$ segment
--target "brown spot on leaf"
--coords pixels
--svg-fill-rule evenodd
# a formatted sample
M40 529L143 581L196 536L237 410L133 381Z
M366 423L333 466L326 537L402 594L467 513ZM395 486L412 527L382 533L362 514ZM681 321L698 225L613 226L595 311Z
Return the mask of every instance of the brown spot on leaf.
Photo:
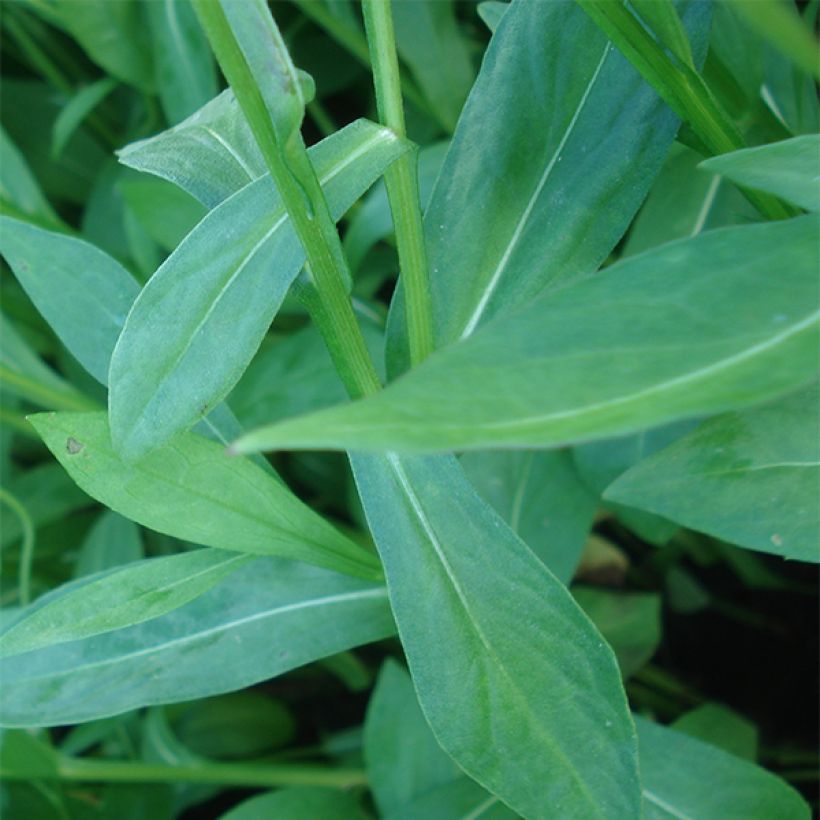
M69 454L74 455L79 453L84 449L84 445L72 437L68 437L66 444L66 449Z

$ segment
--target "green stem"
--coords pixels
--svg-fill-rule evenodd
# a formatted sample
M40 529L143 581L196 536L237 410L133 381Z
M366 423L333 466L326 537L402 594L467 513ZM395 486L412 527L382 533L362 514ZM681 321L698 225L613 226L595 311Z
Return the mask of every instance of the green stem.
M23 536L22 541L20 557L18 589L19 589L19 599L21 606L27 606L30 602L31 577L35 543L35 533L33 523L29 514L22 503L12 494L0 487L0 500L8 506L13 511L20 521Z
M11 393L47 409L74 411L87 411L100 409L98 404L80 393L67 390L59 390L37 382L21 373L13 370L4 365L0 365L0 385L8 389Z
M61 780L124 783L192 783L271 788L287 786L310 785L344 789L367 783L365 772L359 769L342 769L303 765L299 766L255 764L237 764L212 762L200 763L179 763L172 766L136 761L123 761L86 758L60 757L57 764L58 776ZM12 778L11 774L5 771L3 777Z
M313 316L325 340L337 370L351 397L358 398L379 391L381 385L354 315L347 287L350 276L337 230L303 140L298 132L291 136L286 146L280 146L262 95L221 7L215 0L194 0L194 5L219 63L246 117L297 234L304 248L317 294Z
M414 151L401 157L386 170L385 179L395 230L402 284L406 301L406 318L411 364L416 365L433 352L433 328L428 263L423 233L422 217L417 175L418 152ZM399 67L395 41L390 0L363 0L362 5L368 42L370 49L378 111L382 123L402 137L406 136Z
M690 125L711 155L718 155L747 147L735 125L719 104L700 75L684 64L672 60L624 4L610 0L575 0L578 4L618 48L680 118ZM794 211L772 196L744 189L743 193L764 216L771 219L784 219L795 215Z

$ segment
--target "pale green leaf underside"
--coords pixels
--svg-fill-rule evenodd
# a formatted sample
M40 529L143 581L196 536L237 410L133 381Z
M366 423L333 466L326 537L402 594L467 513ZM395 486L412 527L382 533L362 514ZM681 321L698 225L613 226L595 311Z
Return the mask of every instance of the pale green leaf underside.
M726 177L739 185L774 194L807 210L814 212L820 211L820 135L812 134L762 146L745 149L711 158L701 163L700 168Z
M331 526L279 482L250 461L228 457L223 447L192 433L180 435L175 441L135 463L125 462L112 447L105 413L62 414L40 414L29 418L48 447L79 486L93 498L134 521L174 537L217 548L258 555L277 555L372 579L380 576L378 561Z
M393 610L424 714L441 746L472 777L520 813L531 818L564 817L617 818L637 816L639 793L633 730L613 654L561 584L474 491L454 457L420 458L355 454L350 458L368 521L384 563Z
M820 416L820 396L816 385L810 389L747 412L727 414L708 421L687 436L633 467L610 486L605 497L662 515L689 527L749 548L804 561L820 561L820 507L817 500L820 483L820 440L817 423Z
M0 695L0 726L64 725L105 717L148 705L181 702L241 689L329 655L390 636L395 630L384 587L297 562L264 557L241 568L199 598L174 611L129 628L16 656L13 663L4 663ZM43 604L60 594L59 590L42 600Z
M617 435L682 418L732 409L778 395L809 381L817 368L818 321L817 246L818 217L813 215L783 222L724 229L673 243L621 262L593 278L545 296L508 317L498 319L466 341L439 352L376 396L251 432L234 446L240 451L286 448L394 449L408 451L439 451L494 447L544 447Z
M304 253L273 182L266 176L238 192L207 215L152 277L133 305L111 359L109 406L113 442L126 458L136 459L193 424L228 394L252 359L289 288L304 263ZM361 119L326 139L311 152L333 216L338 219L407 146L391 132Z
M703 742L635 716L639 739L641 772L644 790L643 806L645 820L773 820L808 820L811 812L802 797L790 786L768 771Z
M39 607L27 616L24 609L21 619L0 637L0 658L88 637L126 627L157 617L182 606L208 590L251 558L211 549L203 549L181 554L142 561L85 580L58 597L50 604Z

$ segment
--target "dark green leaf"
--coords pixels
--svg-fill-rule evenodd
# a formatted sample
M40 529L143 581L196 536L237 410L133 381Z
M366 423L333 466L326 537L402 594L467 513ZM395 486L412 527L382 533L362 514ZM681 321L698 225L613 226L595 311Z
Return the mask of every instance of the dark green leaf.
M675 721L672 727L676 730L720 748L738 757L754 761L757 755L758 737L757 727L752 723L727 707L714 703L706 703L689 711Z
M818 217L812 215L788 221L717 230L625 260L593 278L545 296L508 317L499 318L471 338L437 354L375 396L250 433L235 446L240 452L287 447L384 448L423 451L500 447L549 446L616 435L684 418L740 407L775 396L809 381L817 368L818 318L816 275Z
M102 512L84 540L74 568L74 577L78 578L138 560L144 557L139 528L135 523L110 510Z
M4 203L10 203L26 215L50 225L56 225L59 221L57 215L43 194L37 181L21 153L6 133L4 129L0 127L0 196Z
M250 461L228 457L223 447L194 434L185 434L136 463L125 462L111 447L105 413L79 414L41 414L29 418L44 441L76 483L90 495L130 519L163 533L204 545L258 555L276 555L305 561L368 578L380 577L378 561L323 520L279 482Z
M820 413L820 390L816 387L754 410L721 416L704 423L697 430L629 470L607 490L606 497L666 516L684 525L746 547L801 560L820 561L820 510L817 503L818 478L820 474L820 440L817 434L817 420Z
M0 771L4 779L19 779L52 778L57 774L58 754L44 741L25 731L12 729L0 731Z
M110 77L105 77L83 87L74 94L61 110L53 126L52 139L52 153L55 158L60 156L69 140L83 121L117 86L116 81Z
M580 481L569 453L565 451L538 452L534 451L486 451L466 454L461 460L465 473L480 494L562 582L568 583L576 569L582 549L592 525L597 500Z
M304 263L305 255L272 181L266 176L244 189L209 214L166 261L143 290L131 310L111 361L109 407L113 442L126 458L137 458L193 424L229 393L254 355L286 293ZM311 152L333 216L338 219L407 146L387 130L361 119L321 143Z
M0 726L63 725L108 716L146 705L184 701L243 688L344 649L386 637L394 631L385 588L304 564L276 559L257 559L184 607L150 621L123 630L17 656L13 664L4 664L0 703Z
M563 586L475 492L453 457L401 459L393 454L385 456L353 455L351 460L367 518L384 563L393 609L423 711L439 743L470 776L503 799L513 809L532 818L561 816L626 817L638 814L639 787L632 729L614 656Z
M228 812L220 816L220 820L259 820L263 818L276 818L276 820L315 820L365 820L367 816L363 812L355 795L337 790L311 786L290 788L261 794L244 801Z

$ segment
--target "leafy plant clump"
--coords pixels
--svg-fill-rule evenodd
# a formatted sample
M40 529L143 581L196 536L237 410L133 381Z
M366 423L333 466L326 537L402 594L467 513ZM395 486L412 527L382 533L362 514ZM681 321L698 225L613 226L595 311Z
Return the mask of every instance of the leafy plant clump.
M514 0L510 3L390 0L152 0L16 0L2 4L2 125L0 147L2 566L0 644L0 807L7 818L314 819L686 818L696 820L808 818L817 799L817 571L820 549L818 364L820 161L818 2L674 0Z

